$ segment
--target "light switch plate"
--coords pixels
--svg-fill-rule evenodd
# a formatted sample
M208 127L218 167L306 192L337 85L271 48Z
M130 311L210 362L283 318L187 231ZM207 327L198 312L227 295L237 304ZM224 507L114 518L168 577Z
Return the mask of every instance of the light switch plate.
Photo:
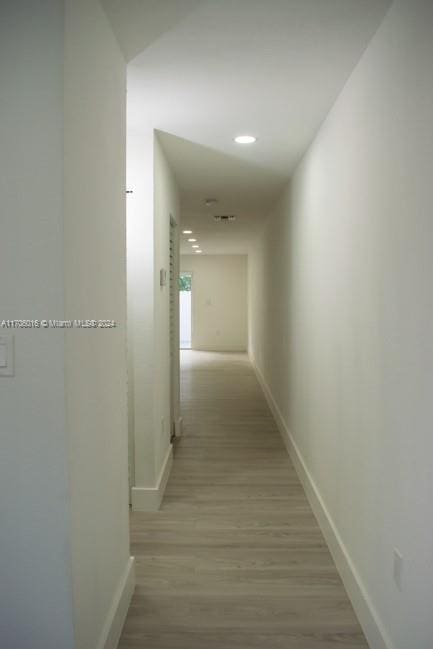
M0 376L14 376L14 341L12 333L11 335L0 335Z

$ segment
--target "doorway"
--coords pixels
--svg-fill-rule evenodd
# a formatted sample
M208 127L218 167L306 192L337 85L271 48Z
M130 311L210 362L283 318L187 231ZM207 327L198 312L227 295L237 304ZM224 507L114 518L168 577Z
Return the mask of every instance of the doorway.
M180 336L180 349L191 349L192 343L192 272L181 272L179 280L179 314Z

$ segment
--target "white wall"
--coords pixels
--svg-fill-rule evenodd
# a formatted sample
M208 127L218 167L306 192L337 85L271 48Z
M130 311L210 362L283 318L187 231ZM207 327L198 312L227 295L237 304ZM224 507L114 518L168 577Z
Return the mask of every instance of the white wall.
M15 377L0 377L0 510L0 644L9 649L71 649L74 645L73 634L69 538L70 524L63 360L63 331L15 330ZM32 319L63 318L62 211L63 159L63 7L57 0L41 2L2 2L0 6L0 75L1 83L0 112L0 220L1 242L0 265L0 319L27 318Z
M110 614L129 569L127 454L126 351L126 235L125 210L126 126L126 66L105 15L97 0L67 0L65 22L65 176L64 200L65 312L67 318L114 319L118 325L114 330L68 330L65 340L66 399L69 436L70 485L72 509L72 530L71 534L75 632L77 649L91 649L102 642Z
M56 319L73 318L114 318L120 326L112 331L15 330L16 366L14 378L0 377L1 446L0 605L1 645L13 649L101 649L110 630L113 615L130 564L127 513L125 311L124 138L125 66L97 1L28 0L0 4L0 71L2 88L0 121L1 191L0 318Z
M433 194L431 176L433 165L433 90L431 66L433 59L433 4L425 0L396 0L341 94L268 221L250 257L250 351L295 442L342 543L388 647L430 649L433 645L431 605L433 598L433 519L430 514L433 491L432 456L433 328ZM383 646L373 620L356 603L373 649ZM401 592L393 581L393 547L397 547L404 557Z
M154 494L166 462L171 453L170 438L170 360L169 337L169 235L170 213L177 222L179 218L179 201L176 183L165 156L153 129L149 128L148 133L128 133L128 187L133 191L128 200L128 316L129 320L128 341L130 355L129 372L129 384L130 400L134 408L134 416L130 423L134 447L130 452L134 457L134 474L132 496L133 509L152 509L163 493ZM160 287L160 269L167 269L167 285Z
M153 199L153 130L149 129L147 134L128 134L127 157L127 188L132 191L127 200L127 290L128 312L128 389L130 414L129 422L131 456L131 462L134 466L134 474L130 483L144 487L153 487L156 481L156 474L154 456L153 400L154 351L153 347L154 325L154 246L153 242L154 230Z
M171 374L169 304L170 293L169 288L169 271L170 263L169 258L170 216L179 224L179 194L176 182L166 157L157 137L155 137L154 150L154 205L155 233L154 246L155 255L154 262L154 284L155 298L154 315L155 337L155 352L158 362L155 366L154 391L154 399L155 411L154 428L156 436L155 451L156 464L160 471L170 445L171 426L170 399ZM160 286L160 269L165 269L167 273L166 286ZM179 396L175 399L173 416L177 418L179 411ZM173 359L175 373L178 373L178 357ZM177 225L174 234L176 238L176 245L178 249L178 229ZM178 331L177 320L173 328ZM178 276L179 271L177 267L174 272ZM178 301L174 309L177 313ZM178 338L177 334L177 349L179 349Z
M247 255L181 255L181 271L192 271L192 348L198 350L231 351L242 351L247 349Z

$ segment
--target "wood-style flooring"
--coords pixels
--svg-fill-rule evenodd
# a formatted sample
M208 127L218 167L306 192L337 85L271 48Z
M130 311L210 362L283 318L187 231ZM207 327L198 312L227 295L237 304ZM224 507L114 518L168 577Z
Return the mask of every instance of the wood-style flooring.
M184 434L175 446L175 460L161 510L151 514L133 513L131 519L132 554L136 557L137 585L118 649L367 649L367 644L332 559L296 474L287 455L275 423L246 355L184 351L182 355L182 412L184 419Z

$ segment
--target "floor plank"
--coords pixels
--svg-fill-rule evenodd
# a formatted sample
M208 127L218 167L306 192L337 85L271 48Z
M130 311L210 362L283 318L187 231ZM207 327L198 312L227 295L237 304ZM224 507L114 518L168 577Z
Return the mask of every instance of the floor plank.
M182 405L185 435L175 444L175 460L161 510L151 514L134 513L131 517L131 551L137 562L137 585L118 649L364 649L368 647L325 542L279 436L276 426L246 355L184 351L182 355Z

